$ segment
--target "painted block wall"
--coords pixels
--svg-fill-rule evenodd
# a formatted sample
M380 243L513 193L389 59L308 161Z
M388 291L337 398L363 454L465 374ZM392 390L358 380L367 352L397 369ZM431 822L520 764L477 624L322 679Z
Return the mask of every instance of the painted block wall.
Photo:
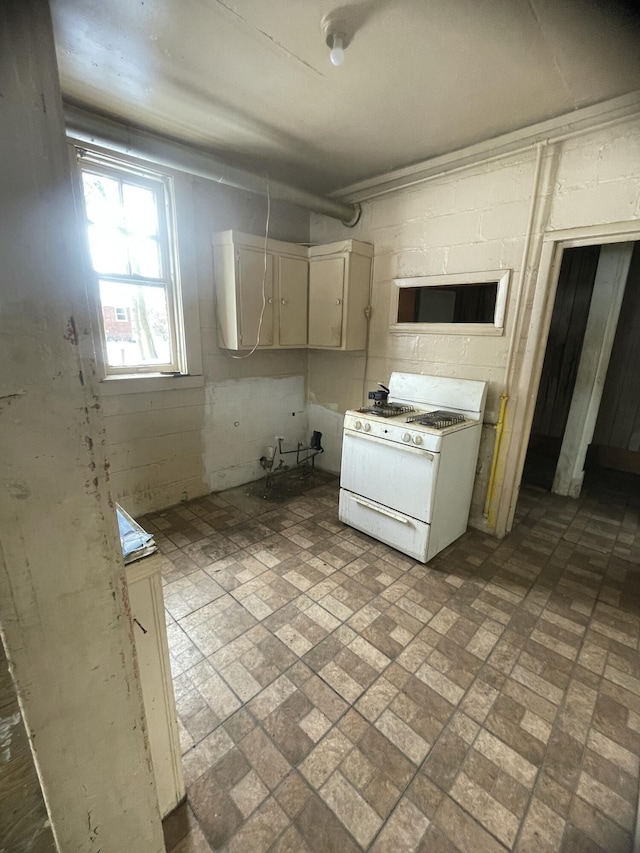
M274 400L267 392L271 380L301 377L308 383L306 417L298 412L295 423L287 407L282 407L277 433L304 442L313 429L322 432L325 452L316 464L337 473L340 462L343 411L365 400L367 391L386 381L393 370L487 379L489 391L471 522L484 528L481 511L493 449L494 431L518 292L536 155L530 150L493 162L480 162L462 171L364 203L362 221L352 230L326 217L312 216L311 239L317 243L352 237L374 243L372 313L367 354L298 350L254 353L249 359L233 359L217 345L210 234L229 228L260 234L264 223L265 199L200 180L193 181L194 248L204 375L202 387L105 397L108 448L115 496L135 515L259 476L255 446L272 444L274 412L270 411L262 434L248 418L241 420L224 458L216 449L217 428L226 420L222 403L232 383L263 378L265 383L252 386L257 399ZM550 178L536 220L537 232L638 217L638 122L630 122L548 147L543 166ZM389 307L393 277L512 268L504 336L494 337L459 335L407 335L389 333ZM276 239L307 241L308 214L288 205L274 205L270 234ZM520 307L525 324L533 296L530 287ZM523 357L526 338L518 342L518 356ZM529 280L536 273L529 263Z
M305 442L307 427L304 376L289 377L232 379L208 384L205 412L208 427L205 448L205 464L210 491L218 491L258 479L266 473L258 461L268 446L278 447L277 435L286 439L282 443L282 450L294 449L298 442Z
M324 453L316 458L316 466L334 473L339 473L342 442L343 419L346 409L355 407L366 394L364 390L365 366L366 359L364 352L346 353L317 350L309 350L308 381L308 411L309 429L321 431Z
M325 216L311 216L311 239L316 243L353 237L374 244L371 318L364 380L358 389L354 369L355 361L363 367L366 359L347 355L309 352L309 397L315 420L335 425L332 439L320 464L337 472L340 459L339 421L345 409L360 404L377 382L386 382L393 370L486 380L490 383L470 522L481 529L488 528L482 513L493 451L494 438L510 338L516 327L515 306L522 283L522 260L535 174L535 151L531 149L491 162L479 162L454 174L438 176L416 187L403 189L364 203L362 217L356 228L348 229ZM533 291L540 235L551 230L638 219L640 215L640 123L636 118L604 130L594 130L565 142L547 146L542 161L542 178L520 312L524 331L517 343L517 355L523 356ZM487 336L391 333L389 312L393 278L471 272L498 269L512 269L504 336ZM529 376L516 377L516 393L527 394ZM511 436L502 444L507 452Z
M201 179L192 180L192 209L182 212L193 224L193 230L182 236L185 241L192 234L193 244L181 247L191 255L190 273L197 279L197 303L202 351L203 377L199 386L107 395L102 398L106 421L107 448L114 496L133 516L172 505L217 489L253 480L262 473L258 460L277 432L294 441L298 435L306 437L306 416L304 407L307 355L305 350L258 352L246 359L235 359L217 346L211 238L213 232L232 229L260 235L265 225L266 199ZM309 215L291 205L272 202L270 237L298 242L308 241ZM233 417L233 442L226 434L229 404L236 411L238 398L245 399L252 416ZM295 407L289 398L292 389L280 380L295 379ZM267 420L261 420L261 410L269 408Z

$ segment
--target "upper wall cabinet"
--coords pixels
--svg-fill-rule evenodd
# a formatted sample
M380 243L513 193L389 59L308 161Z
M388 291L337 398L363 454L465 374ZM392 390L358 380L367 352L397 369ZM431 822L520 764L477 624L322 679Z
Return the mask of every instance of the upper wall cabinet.
M304 347L344 350L361 350L366 348L367 321L373 248L368 244L351 240L311 248L275 240L266 241L262 238L237 232L227 231L214 235L214 267L217 310L221 347L232 350L252 350L257 344L260 349Z
M275 240L267 240L266 251L264 238L228 231L214 235L214 267L216 298L221 347L232 350L251 350L258 344L258 348L307 347L307 247Z
M305 347L307 343L307 337L308 289L307 285L308 273L308 265L306 257L291 256L280 252L277 256L277 265L278 303L277 307L279 336L279 345L283 347Z
M342 242L312 247L309 251L309 348L348 350L362 350L366 348L367 336L367 310L369 303L371 264L373 249L371 245L354 240L347 240Z

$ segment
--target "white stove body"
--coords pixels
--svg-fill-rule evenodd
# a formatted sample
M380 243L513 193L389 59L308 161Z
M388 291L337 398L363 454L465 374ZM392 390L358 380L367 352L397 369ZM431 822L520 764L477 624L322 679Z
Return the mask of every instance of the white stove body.
M424 563L464 533L466 529L474 481L486 396L486 382L393 372L389 385L389 402L413 406L417 412L386 418L352 409L345 414L341 468L339 518L345 523ZM406 422L410 415L444 409L464 416L464 421L442 429Z

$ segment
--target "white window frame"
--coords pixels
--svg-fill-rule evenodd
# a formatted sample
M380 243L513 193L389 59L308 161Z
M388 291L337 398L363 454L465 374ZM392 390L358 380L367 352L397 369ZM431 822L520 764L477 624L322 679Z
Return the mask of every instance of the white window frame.
M102 148L89 147L82 143L69 140L71 161L74 168L74 186L84 243L87 273L91 279L90 296L95 355L97 366L100 393L104 395L147 392L202 386L204 382L201 347L192 181L186 174L166 169L159 170L154 164L119 155ZM175 370L159 371L154 367L115 370L107 365L105 348L106 344L98 282L101 276L93 270L89 249L81 170L83 161L117 172L152 177L163 181L165 186L165 204L169 206L167 213L167 236L171 254L171 308L174 318L177 361Z
M413 334L491 335L498 336L504 334L504 325L511 269L431 276L422 276L393 279L393 284L390 301L390 333ZM401 288L414 288L482 284L497 283L497 291L493 323L448 323L444 322L432 323L425 322L399 323L397 319L398 315L399 293Z

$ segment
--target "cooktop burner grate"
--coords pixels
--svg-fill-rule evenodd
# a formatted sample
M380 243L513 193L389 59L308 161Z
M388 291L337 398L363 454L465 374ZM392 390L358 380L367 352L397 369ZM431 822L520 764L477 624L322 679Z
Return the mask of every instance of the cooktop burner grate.
M465 421L465 417L461 414L440 410L430 412L417 414L407 418L407 423L417 423L421 425L431 427L437 429L443 429L448 427Z
M374 405L357 409L358 412L364 414L370 414L385 418L388 418L416 411L413 406L390 403L386 403L382 405Z

